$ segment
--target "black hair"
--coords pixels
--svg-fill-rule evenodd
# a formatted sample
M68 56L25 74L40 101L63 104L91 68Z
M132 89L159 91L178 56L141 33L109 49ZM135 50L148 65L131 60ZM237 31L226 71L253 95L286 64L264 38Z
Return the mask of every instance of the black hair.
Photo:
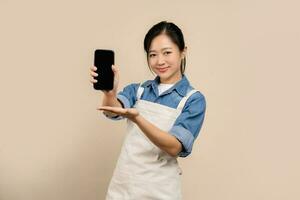
M152 40L157 36L161 34L166 34L178 47L181 52L184 50L185 46L185 44L183 34L181 30L178 26L171 22L163 21L162 21L152 26L152 27L147 33L145 36L144 41L144 49L147 55L147 60L148 62L148 58L149 50ZM185 56L183 60L181 63L181 74L184 74L185 70L186 63L186 59ZM151 72L152 72L151 68L148 66Z

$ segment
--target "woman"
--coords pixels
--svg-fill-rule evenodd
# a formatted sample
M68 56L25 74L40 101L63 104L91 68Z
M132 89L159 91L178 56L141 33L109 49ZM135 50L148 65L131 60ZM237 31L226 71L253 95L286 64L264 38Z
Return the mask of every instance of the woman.
M186 157L191 153L193 144L200 131L204 118L206 107L206 103L204 95L199 91L195 90L190 84L185 74L186 54L187 48L185 47L184 38L181 30L174 23L162 21L151 28L146 35L144 41L144 47L147 57L148 66L156 75L155 80L148 80L142 83L133 83L126 86L123 91L117 92L119 77L119 69L114 65L112 66L115 76L114 85L114 89L110 91L103 91L103 106L98 108L110 119L117 120L127 118L127 133L118 161L108 188L106 199L108 200L112 199L149 200L157 199L176 200L182 199L181 186L181 169L178 164L177 157ZM93 78L98 75L95 73L96 67L91 67L92 84L97 81Z

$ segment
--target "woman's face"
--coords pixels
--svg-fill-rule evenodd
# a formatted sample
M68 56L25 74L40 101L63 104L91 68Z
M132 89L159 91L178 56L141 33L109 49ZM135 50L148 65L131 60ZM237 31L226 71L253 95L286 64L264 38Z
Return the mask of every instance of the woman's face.
M185 56L186 52L186 47L183 52L180 52L180 51L177 45L171 41L171 40L168 36L164 34L160 34L153 39L150 46L148 56L148 63L154 73L158 75L160 78L160 82L163 83L175 83L181 79L182 77L180 69L181 62L182 60Z

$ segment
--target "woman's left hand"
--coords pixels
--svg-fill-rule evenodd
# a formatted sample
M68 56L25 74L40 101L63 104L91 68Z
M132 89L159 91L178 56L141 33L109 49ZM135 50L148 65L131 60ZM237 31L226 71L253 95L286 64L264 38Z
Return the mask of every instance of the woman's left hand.
M102 106L96 109L99 110L108 111L127 118L133 121L135 121L135 119L139 114L138 110L134 108L126 108L116 107L106 106Z

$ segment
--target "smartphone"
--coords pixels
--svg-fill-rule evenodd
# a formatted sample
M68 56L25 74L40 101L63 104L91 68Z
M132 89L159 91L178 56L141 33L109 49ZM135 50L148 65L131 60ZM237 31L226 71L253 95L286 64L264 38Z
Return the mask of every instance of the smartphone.
M108 91L113 89L114 78L114 74L112 70L112 66L114 63L114 52L113 50L103 49L96 49L94 55L94 64L97 68L96 72L98 76L94 78L98 81L97 82L93 84L95 90L104 90Z

